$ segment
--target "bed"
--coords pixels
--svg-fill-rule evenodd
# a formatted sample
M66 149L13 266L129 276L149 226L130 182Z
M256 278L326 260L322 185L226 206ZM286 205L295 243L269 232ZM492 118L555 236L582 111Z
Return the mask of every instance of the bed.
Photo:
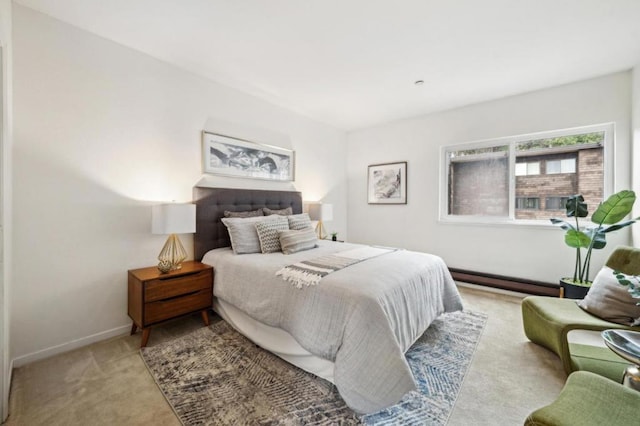
M227 322L258 345L297 366L334 383L346 403L358 413L371 413L397 403L406 393L417 388L404 354L436 317L443 313L462 309L461 299L444 262L436 256L402 250L394 250L374 258L357 263L326 276L316 285L297 288L276 275L276 271L292 263L359 249L359 245L319 240L317 248L287 255L280 252L265 254L258 253L237 255L231 250L228 232L221 220L225 211L249 211L264 207L275 210L291 207L294 214L302 213L302 198L299 192L194 187L194 202L196 206L196 233L194 237L194 258L214 266L214 310Z

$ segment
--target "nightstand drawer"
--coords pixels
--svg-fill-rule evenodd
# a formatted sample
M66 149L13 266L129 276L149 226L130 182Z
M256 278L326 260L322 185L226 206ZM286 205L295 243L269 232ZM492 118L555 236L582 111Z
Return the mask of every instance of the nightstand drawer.
M173 318L183 314L200 310L210 308L212 304L212 292L210 286L208 288L193 292L193 293L168 299L161 300L145 304L145 317L144 321L146 325L167 319Z
M211 289L212 283L212 275L211 270L206 270L192 275L152 280L147 282L144 287L144 299L147 303L166 299L185 294L192 293L195 291L203 289Z

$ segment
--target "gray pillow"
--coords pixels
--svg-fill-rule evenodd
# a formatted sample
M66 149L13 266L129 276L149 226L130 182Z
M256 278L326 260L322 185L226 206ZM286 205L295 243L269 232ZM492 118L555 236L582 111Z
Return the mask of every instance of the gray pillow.
M266 216L275 214L284 216L288 216L293 214L292 207L286 207L288 208L272 210L273 209L265 208L262 209L264 213Z
M639 300L632 297L629 293L626 286L620 285L611 268L605 266L600 271L595 278L593 283L586 297L582 300L578 302L578 306L591 314L608 321L625 325L636 325L640 320L640 306L635 305Z
M293 215L288 216L287 218L289 222L289 229L296 230L309 229L313 229L311 221L309 216L306 212L301 214Z
M263 211L262 209L256 209L258 210L246 211L231 211L225 210L224 213L224 217L227 218L244 218L251 217L264 216Z
M281 216L268 217L260 216L255 217L241 218L222 218L221 220L228 230L233 251L237 254L260 253L261 251L260 243L256 229L255 224L262 221L269 221Z
M284 254L290 254L305 250L308 250L317 247L317 238L314 230L310 228L307 229L278 231L278 234L281 247Z
M269 253L281 251L281 247L278 235L278 231L288 230L288 221L286 217L277 215L269 216L269 217L274 219L255 223L255 228L258 235L260 247L262 253Z

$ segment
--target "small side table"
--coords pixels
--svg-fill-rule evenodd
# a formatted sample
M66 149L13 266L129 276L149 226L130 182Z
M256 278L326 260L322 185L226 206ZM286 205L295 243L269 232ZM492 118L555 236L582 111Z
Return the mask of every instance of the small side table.
M623 385L640 392L640 332L625 330L608 329L601 333L605 343L611 350L621 357L633 364L627 368L623 377Z
M151 327L161 322L194 312L201 311L202 318L205 325L209 325L208 309L212 308L213 288L213 268L200 262L190 261L182 263L182 268L168 273L162 273L155 267L128 270L128 314L133 321L131 335L135 333L138 328L142 329L141 347L145 347L148 341Z

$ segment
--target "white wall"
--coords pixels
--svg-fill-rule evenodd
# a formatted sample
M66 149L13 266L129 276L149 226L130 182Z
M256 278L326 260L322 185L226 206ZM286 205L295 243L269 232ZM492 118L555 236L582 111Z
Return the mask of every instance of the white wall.
M632 69L632 165L632 188L640 198L640 62ZM640 246L640 224L633 227L633 245L637 247ZM640 217L640 200L635 205L633 217Z
M392 245L441 255L450 267L555 282L560 277L573 273L574 251L564 245L562 231L557 228L538 228L510 226L486 226L438 223L440 160L440 146L506 136L609 122L616 122L615 158L616 162L615 189L630 188L630 73L624 72L605 77L549 89L353 132L348 134L348 227L351 241ZM367 164L408 160L408 205L367 205ZM610 247L594 254L592 273L596 272L613 246L619 243L629 243L629 232L623 232L610 240Z
M0 43L2 59L1 84L2 117L0 141L0 169L1 173L0 182L1 187L0 212L0 342L0 421L4 420L8 414L8 401L12 368L10 360L10 349L11 345L10 332L10 314L11 254L11 227L12 219L11 188L12 184L11 173L12 127L12 37L11 0L0 0Z
M192 187L201 180L201 130L218 131L265 142L287 145L296 150L297 163L295 188L307 199L322 199L335 205L334 219L329 228L346 233L346 138L344 132L212 82L20 6L14 5L15 124L14 129L14 254L15 278L11 331L13 337L12 352L16 365L125 331L130 322L126 314L126 270L153 265L166 237L150 235L150 205L164 200L191 201ZM203 180L209 185L280 188L284 185L270 182L209 177ZM192 237L182 236L183 244L192 252Z

